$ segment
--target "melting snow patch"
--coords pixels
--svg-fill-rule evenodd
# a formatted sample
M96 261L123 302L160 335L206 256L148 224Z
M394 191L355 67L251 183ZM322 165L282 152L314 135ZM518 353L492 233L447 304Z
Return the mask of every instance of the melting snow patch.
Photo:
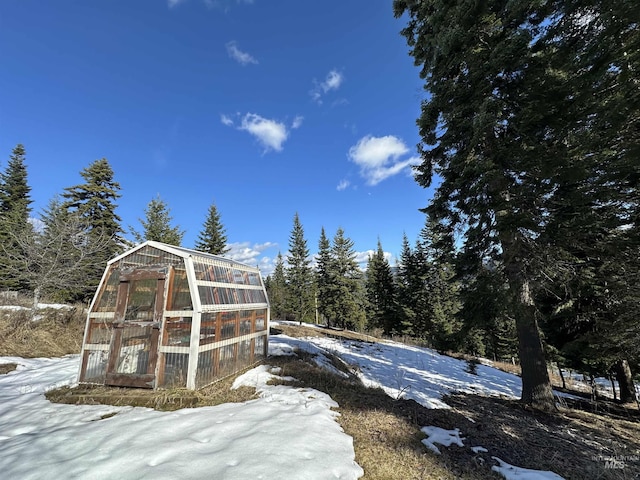
M492 458L500 464L497 466L493 466L492 470L497 472L504 476L508 480L564 480L564 478L553 472L549 471L542 471L518 467L509 464L497 457L493 456Z
M460 432L458 428L451 430L447 430L434 426L426 426L420 430L429 436L421 442L436 454L441 454L440 450L435 445L436 442L447 447L454 443L462 448L464 446L460 437Z
M489 451L485 448L481 446L473 446L475 447L471 447L471 449L474 453L478 454L479 453L487 452Z

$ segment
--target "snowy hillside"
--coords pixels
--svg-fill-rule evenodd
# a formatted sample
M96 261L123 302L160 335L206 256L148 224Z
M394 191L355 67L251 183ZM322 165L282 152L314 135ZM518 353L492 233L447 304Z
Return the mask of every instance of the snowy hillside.
M364 473L356 463L352 438L345 434L335 420L337 404L325 393L310 389L266 385L267 380L278 375L277 369L262 365L239 377L234 385L255 385L261 398L243 403L164 412L143 408L52 404L42 396L47 389L75 383L79 364L78 355L53 359L27 359L0 356L0 363L18 363L18 370L0 377L0 468L3 478L20 479L60 478L123 479L157 479L192 478L239 479L252 478L275 479L357 479ZM519 396L519 378L483 365L478 366L478 375L467 374L465 362L442 356L428 350L396 344L373 344L314 337L299 339L279 335L271 337L270 355L291 355L296 348L315 353L318 364L333 368L322 353L335 353L350 365L357 365L357 373L365 384L382 387L391 397L411 398L428 408L449 408L442 400L442 394L458 391L507 396ZM500 464L503 473L508 471L508 464Z

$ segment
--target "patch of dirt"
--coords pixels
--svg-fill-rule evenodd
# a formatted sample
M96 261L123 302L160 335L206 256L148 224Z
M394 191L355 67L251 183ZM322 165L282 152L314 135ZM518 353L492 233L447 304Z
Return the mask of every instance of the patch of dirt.
M0 375L6 374L11 372L15 370L17 368L17 364L13 363L7 363L5 364L0 364Z

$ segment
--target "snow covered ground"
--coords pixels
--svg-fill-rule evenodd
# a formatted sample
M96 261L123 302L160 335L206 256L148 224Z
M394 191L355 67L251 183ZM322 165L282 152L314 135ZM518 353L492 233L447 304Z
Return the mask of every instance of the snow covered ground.
M357 479L364 473L355 460L352 438L345 434L335 419L338 414L330 408L338 406L327 394L312 389L266 385L268 380L280 372L264 364L236 379L235 385L254 385L261 397L244 403L162 412L145 408L51 404L42 395L47 389L76 383L79 356L53 359L27 359L0 356L0 363L18 363L18 370L0 377L0 476L17 480L49 478L104 479L190 479ZM466 362L443 356L429 350L392 343L372 344L315 337L299 339L278 335L270 338L270 355L292 355L296 348L315 353L318 365L335 370L324 353L336 354L350 364L366 385L382 387L391 397L412 398L428 408L449 408L442 400L442 394L457 391L516 397L520 394L520 378L479 364L476 376L466 372ZM525 478L508 474L516 469L496 458L497 470L508 478ZM533 471L533 478L557 478Z

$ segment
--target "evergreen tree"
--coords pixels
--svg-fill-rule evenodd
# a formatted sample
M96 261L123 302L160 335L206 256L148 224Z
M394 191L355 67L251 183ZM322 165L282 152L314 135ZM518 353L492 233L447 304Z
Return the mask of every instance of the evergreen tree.
M588 288L605 293L597 297L602 306L613 298L598 286L606 283L604 270L582 254L596 237L590 234L604 234L604 242L598 242L600 255L612 248L621 221L633 225L633 211L637 212L640 99L637 94L637 73L640 67L640 34L637 28L637 5L631 1L608 2L601 0L566 2L537 2L493 0L462 8L461 2L395 0L395 15L409 13L409 25L403 30L431 97L423 103L419 125L423 143L418 182L428 187L435 166L443 179L428 212L465 228L467 252L475 252L478 259L491 250L498 252L508 285L519 342L524 401L548 409L554 405L538 331L536 293L547 284L544 269L549 247L556 258L578 267L572 272L551 276L551 284L569 277ZM566 228L577 219L586 235L573 235L573 229ZM571 231L571 235L554 235L555 224L561 230ZM575 305L578 296L564 303ZM596 320L591 327L605 326Z
M332 255L331 270L334 275L333 279L335 291L333 306L329 314L337 324L344 328L360 330L364 329L366 322L365 307L366 299L361 271L355 259L356 255L353 242L350 238L344 236L343 228L338 228L334 237L331 251Z
M366 289L369 313L368 318L368 324L369 328L374 327L382 328L384 334L389 335L393 333L399 333L401 329L399 310L397 300L396 287L389 262L385 257L380 240L378 240L377 251L369 257L366 274Z
M287 287L285 276L284 259L279 251L277 258L273 274L270 278L268 290L272 318L281 319L286 319Z
M430 341L433 347L439 350L457 349L457 335L461 327L457 315L460 308L459 296L459 286L453 264L454 257L453 244L451 240L443 231L442 224L427 218L427 223L422 229L417 243L415 256L419 259L420 269L423 279L423 295L425 304L422 313Z
M403 235L400 258L396 279L398 300L400 307L400 316L402 328L402 332L417 337L421 337L421 331L418 326L418 313L420 310L419 304L423 290L413 251L405 232Z
M195 249L216 255L225 255L230 250L227 246L227 237L215 204L211 204L209 208L207 218L204 224L204 228L199 234L195 245Z
M20 254L20 247L15 241L15 234L22 234L29 235L33 234L32 227L29 221L31 199L30 194L31 189L27 182L27 171L25 162L26 154L23 145L18 144L13 150L5 172L0 175L0 242L2 246L2 251L8 254L0 256L0 288L25 290L29 285L20 281L11 273L14 269L8 264L9 258Z
M330 328L332 324L336 290L335 285L335 275L332 269L333 264L332 260L331 245L326 235L324 227L322 227L319 242L315 276L315 280L317 291L318 312Z
M310 266L309 252L306 240L304 237L304 231L297 212L294 217L293 228L290 235L289 242L289 251L286 258L288 267L285 270L285 275L288 287L288 293L289 307L287 310L291 312L300 323L312 320L313 304L313 281L312 270Z
M430 186L435 166L443 179L428 210L432 218L464 227L466 240L478 254L498 244L512 296L519 341L522 375L522 401L546 409L554 409L554 401L539 332L532 290L535 273L531 268L532 247L545 213L538 201L549 196L553 186L539 177L556 159L558 152L544 138L545 129L556 110L548 104L536 111L528 109L545 91L534 87L545 67L535 53L544 27L543 22L553 13L552 4L520 1L493 0L464 7L461 2L434 0L419 2L394 0L394 11L397 17L408 12L409 23L402 33L406 37L416 64L422 67L421 74L430 98L422 103L422 112L418 122L423 144L420 149L424 161L417 169L417 182L425 187Z
M98 236L111 238L110 246L105 254L105 260L109 259L122 251L123 235L121 224L121 219L116 213L116 200L121 197L120 190L120 184L114 180L114 173L107 159L103 158L92 163L80 172L85 183L66 188L62 196L66 199L64 207L79 214L82 220L89 226L91 233Z
M158 195L157 198L151 200L145 210L145 219L138 219L143 228L142 233L130 228L137 242L143 242L148 240L161 242L171 245L180 246L185 232L178 226L171 226L172 218L170 214L170 210L165 202Z
M66 188L62 196L65 200L62 207L73 213L77 214L78 220L92 237L91 242L95 244L104 245L106 239L106 246L95 254L100 256L84 263L89 270L82 275L87 281L83 284L78 285L72 300L87 301L92 297L103 273L106 262L122 251L124 241L122 236L121 219L116 213L116 200L121 197L119 183L114 180L114 173L107 159L103 158L93 162L79 173L86 182Z
M30 205L32 201L30 197L30 193L31 189L27 182L26 154L23 144L18 144L13 150L5 172L0 176L0 218L5 219L9 219L14 222L18 222L23 225L27 223L31 210Z
M460 338L464 351L473 355L485 356L498 360L508 360L517 355L517 343L514 320L509 315L509 306L508 285L500 266L488 262L471 269L467 266L461 282L460 291L461 309L458 315L462 323Z

